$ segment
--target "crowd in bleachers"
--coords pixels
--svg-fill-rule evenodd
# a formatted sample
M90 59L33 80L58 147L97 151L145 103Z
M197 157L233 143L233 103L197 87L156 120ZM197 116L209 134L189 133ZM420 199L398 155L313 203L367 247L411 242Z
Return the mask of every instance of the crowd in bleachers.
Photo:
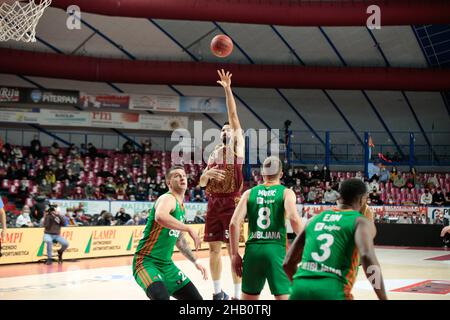
M338 192L340 183L344 180L350 178L358 178L365 182L370 192L369 199L369 204L374 205L426 205L439 206L450 205L450 174L426 173L422 174L418 174L414 168L408 173L398 171L396 167L392 167L390 171L386 167L382 167L379 173L371 176L370 179L366 177L360 172L331 172L328 168L315 166L312 171L306 171L302 168L297 168L289 169L285 174L282 180L285 185L293 189L297 196L298 203L319 204L335 204L339 196ZM259 169L252 170L252 186L262 182L262 178L259 173Z
M155 201L157 197L167 191L164 176L168 168L172 165L169 153L152 150L150 140L141 141L142 148L138 148L130 141L125 142L121 150L98 150L92 143L62 148L55 142L50 148L43 148L37 136L31 142L29 146L23 147L0 143L0 192L4 197L5 209L27 226L37 226L46 206L42 204L43 199L149 201ZM337 204L339 185L343 180L354 177L365 181L370 191L369 201L371 205L425 205L439 206L450 205L450 174L425 173L419 174L414 168L409 172L399 172L396 167L388 168L379 165L376 170L372 170L368 179L360 172L331 171L327 168L315 166L312 172L300 167L286 170L282 182L296 193L298 203L315 204ZM186 164L189 190L185 200L192 202L206 202L207 198L203 189L197 186L204 164ZM97 214L91 222L91 215L84 215L75 209L67 211L68 225L96 225L98 220L102 223L116 223L116 218L109 219L106 213ZM259 170L254 169L245 189L262 182ZM33 219L30 223L22 214L28 211ZM133 220L139 225L142 217L130 217L129 221Z

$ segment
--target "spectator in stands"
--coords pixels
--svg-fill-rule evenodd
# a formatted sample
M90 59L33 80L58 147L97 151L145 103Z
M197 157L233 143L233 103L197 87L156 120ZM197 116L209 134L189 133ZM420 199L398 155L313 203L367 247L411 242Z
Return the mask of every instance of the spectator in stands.
M303 188L301 184L301 180L298 178L296 178L295 183L295 185L291 188L297 196L298 195L299 195L303 193Z
M359 172L356 172L355 179L359 179L363 181L364 181L364 177L361 171L357 171Z
M394 200L392 195L389 195L387 202L387 204L393 206L391 205L395 205L395 200Z
M39 141L38 135L34 135L33 139L30 144L30 154L31 154L36 157L40 158L42 155L42 146L40 140Z
M75 175L79 175L80 173L84 168L84 164L80 156L78 155L76 155L73 161L69 164L68 164L67 168L71 170L74 174Z
M152 144L150 139L146 139L141 142L143 149L143 154L151 154L151 152Z
M86 199L90 200L94 200L96 199L94 194L95 192L95 188L92 182L93 181L88 181L88 182L84 188L84 192L86 196Z
M52 170L49 170L46 172L45 179L48 185L50 185L50 187L56 183L56 179L55 175Z
M295 179L293 175L293 169L289 169L286 176L284 178L284 182L285 186L289 188L294 185L295 181Z
M119 187L116 194L116 200L119 200L124 201L128 200L128 197L126 193L124 188L123 187Z
M91 143L88 143L88 147L87 148L88 152L88 156L92 159L95 159L98 155L98 151L96 147Z
M69 180L72 186L72 187L76 187L75 186L79 180L79 175L76 175L70 168L68 169L67 170L67 180Z
M131 219L132 219L130 215L127 213L126 213L124 207L120 208L118 212L117 212L115 216L115 220L116 220L118 225L124 225Z
M423 205L427 206L432 204L433 198L431 194L428 189L425 189L425 191L421 196L420 200L420 204Z
M28 172L25 164L21 164L17 170L15 170L14 175L14 179L16 179L20 180L28 177Z
M115 225L116 223L113 219L113 215L107 211L105 210L103 210L100 215L100 217L98 221L97 222L97 226L108 226Z
M94 195L93 195L96 201L97 200L104 200L106 198L104 194L99 187L96 187L95 190Z
M429 177L427 181L427 186L430 190L431 189L439 187L439 184L436 172L434 175Z
M317 165L315 165L311 173L311 183L315 184L317 181L321 181L323 178L322 173L319 169Z
M323 166L321 176L322 174L322 177L323 181L328 182L332 181L331 180L331 175L330 170L326 167L328 166Z
M20 182L20 184L18 190L18 198L20 199L21 203L25 203L25 201L27 198L29 194L29 190L28 185L29 181L24 177Z
M54 142L51 146L49 150L49 154L54 156L56 157L58 156L60 152L60 148L57 142Z
M67 172L65 168L63 163L59 163L58 166L58 167L55 172L55 177L57 181L64 181L64 180L69 178L67 174Z
M397 221L397 223L402 224L412 224L411 218L409 216L407 212L403 212L405 213L399 217Z
M137 188L137 192L135 196L137 202L138 201L146 201L148 196L148 194L144 187L142 186L140 186Z
M380 168L381 164L376 162L374 162L368 164L368 177L370 182L371 182L375 179L379 180L380 176Z
M129 140L126 140L122 147L122 152L125 154L132 154L135 150L134 144Z
M380 195L375 187L374 189L373 187L371 194L370 192L369 198L371 202L372 205L382 205L383 203L383 202L380 197Z
M138 154L134 154L132 157L132 159L131 164L133 168L140 168L142 165L141 159L139 155Z
M72 198L72 194L73 192L74 186L70 181L69 179L65 179L64 181L64 185L62 186L62 190L61 194L63 199L70 199Z
M66 221L63 216L58 209L54 207L50 207L47 212L44 219L44 225L45 229L44 234L44 241L47 245L47 254L48 258L46 264L49 265L53 263L52 259L52 255L53 241L56 241L60 243L62 247L58 252L58 263L62 263L63 252L68 248L69 244L66 239L60 236L61 231L61 227L65 226Z
M324 194L324 200L325 204L336 205L337 201L340 197L340 194L336 191L331 188L331 186L328 186L325 193Z
M371 182L370 182L368 187L370 191L371 190L374 190L375 188L376 192L379 192L380 190L379 184L378 182L378 178L376 177L374 177Z
M84 214L84 210L81 208L76 208L74 211L74 217L77 224L77 225L81 226L85 226L89 225L90 219L90 217L89 216Z
M313 204L315 201L317 193L315 189L315 187L311 187L309 192L308 193L307 199L307 203Z
M197 224L201 224L205 223L205 212L204 212L200 210L199 209L196 213L196 214L193 220L193 223Z
M39 192L47 197L49 197L52 191L52 189L51 185L48 184L46 179L42 179L41 184L39 186Z
M398 172L396 176L394 178L393 183L394 187L401 188L402 188L406 185L406 181L405 180L404 175L399 172Z
M133 218L127 221L125 225L141 225L141 215L139 213L135 213L133 216Z
M65 158L61 152L56 158L57 163L60 164L60 163L65 164ZM52 155L51 157L53 157Z
M72 199L77 200L82 200L86 198L86 194L85 196L84 191L80 186L78 186L73 190L72 195Z
M390 174L386 167L382 166L380 170L380 175L379 182L384 183L388 182L388 181L390 178Z
M421 224L428 224L428 218L423 212L420 216L419 220L418 218L418 223Z
M116 172L116 177L123 176L125 176L123 177L127 176L128 173L127 170L126 171L123 165L120 165L117 171Z
M190 201L193 202L203 202L207 201L205 199L204 192L198 184L194 189L191 194L191 198Z
M69 148L67 150L66 156L70 156L75 157L80 156L79 149L75 144L71 144Z
M393 167L391 171L389 179L391 180L392 183L395 179L396 179L398 175L398 171L396 167Z
M21 148L19 146L15 146L11 152L11 156L16 163L17 163L23 160L23 154Z
M4 163L8 163L9 159L9 155L10 155L9 151L4 147L3 147L0 152L0 160Z
M434 220L434 224L439 225L448 225L448 221L445 220L449 220L444 217L444 213L443 212L439 212L441 213L437 214Z
M432 195L432 204L436 206L443 206L445 203L445 198L443 193L442 192L441 188L437 188L436 192Z
M22 210L21 214L17 217L16 222L16 226L17 228L28 227L32 227L36 226L32 223L30 216L30 213L31 211L29 207L25 205Z

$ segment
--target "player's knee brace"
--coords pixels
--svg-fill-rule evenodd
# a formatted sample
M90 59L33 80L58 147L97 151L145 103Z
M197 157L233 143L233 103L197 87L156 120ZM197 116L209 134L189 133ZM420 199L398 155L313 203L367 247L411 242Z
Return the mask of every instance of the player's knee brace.
M190 282L182 288L175 292L173 295L177 300L203 300L202 296L200 294L195 286L192 282Z
M163 282L159 281L153 283L147 288L146 293L150 300L169 300L170 298L169 294L166 287Z

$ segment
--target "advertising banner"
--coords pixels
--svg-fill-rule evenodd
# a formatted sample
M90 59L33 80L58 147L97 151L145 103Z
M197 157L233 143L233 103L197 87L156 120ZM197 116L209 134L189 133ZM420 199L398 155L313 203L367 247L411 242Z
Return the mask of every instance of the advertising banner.
M47 109L41 109L39 117L39 124L43 125L66 126L73 126L86 127L91 125L91 120L88 113L80 111L51 110Z
M90 215L99 214L104 210L110 211L110 202L108 201L81 200L49 200L50 204L54 205L57 204L60 208L62 213L65 214L68 208L77 208L82 205L86 215Z
M134 94L130 96L130 109L133 110L153 111L160 112L179 112L180 100L180 96L172 96L150 95L142 95Z
M450 207L428 207L426 208L428 217L432 223L439 215L443 214L444 216L444 218L450 219Z
M139 120L139 114L131 113L126 113L108 112L102 111L100 112L90 112L91 120L91 125L94 127L114 128L121 129L140 129Z
M64 254L64 259L72 259L114 256L133 255L143 234L144 226L107 226L103 227L65 227L61 229L61 236L65 238L69 243L69 247ZM2 251L3 255L0 259L0 264L7 264L18 263L43 261L47 259L47 247L43 240L44 232L44 228L8 228L2 242ZM204 224L190 225L197 233L202 240L204 232ZM244 224L242 232L241 245L245 242L248 232L247 224ZM60 244L53 244L53 256L57 258L57 251L61 248ZM200 249L207 249L209 244L202 242ZM190 237L186 237L192 248L193 248L193 243ZM179 251L175 246L174 251Z
M79 106L79 92L77 91L62 90L50 89L36 89L29 88L25 89L20 89L20 103L28 103L46 105L62 105Z
M31 123L38 124L40 119L40 113L38 112L22 112L7 110L1 110L0 113L0 122L24 123Z
M19 102L20 100L20 89L18 88L8 87L0 86L0 102Z
M226 102L225 98L200 97L180 97L180 104L179 111L189 113L227 113Z
M172 131L181 128L188 128L188 117L178 116L164 116L145 114L140 114L140 129L149 130L153 130Z
M105 108L129 109L130 96L126 94L114 94L92 95L84 93L80 93L80 106L83 108L99 108L97 109Z
M149 210L153 208L154 202L136 201L111 201L110 204L110 212L114 215L121 209L119 208L124 208L126 213L130 214L132 216L135 214L140 213L145 210Z

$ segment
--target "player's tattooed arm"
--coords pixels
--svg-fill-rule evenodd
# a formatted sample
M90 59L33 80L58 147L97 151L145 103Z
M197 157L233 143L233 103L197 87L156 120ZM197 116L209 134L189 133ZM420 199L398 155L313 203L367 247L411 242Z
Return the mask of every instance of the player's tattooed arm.
M195 257L189 244L184 236L184 235L183 231L179 236L177 241L176 244L177 247L184 256L190 261L194 263L196 262L196 257Z

